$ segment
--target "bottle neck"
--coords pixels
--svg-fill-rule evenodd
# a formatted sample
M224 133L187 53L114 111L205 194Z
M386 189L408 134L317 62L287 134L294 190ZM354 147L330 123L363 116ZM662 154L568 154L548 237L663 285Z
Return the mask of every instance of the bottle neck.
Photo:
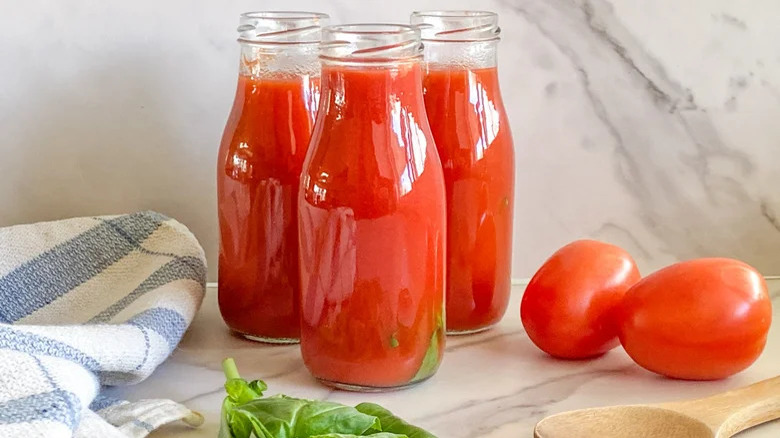
M422 88L422 47L419 30L411 26L391 24L355 24L326 27L323 32L321 48L322 74L322 91L325 113L351 111L350 117L367 120L386 118L387 111L400 106L416 111L424 106Z
M498 40L482 41L446 41L426 40L424 43L424 61L428 69L470 69L493 68L497 67L497 54Z
M339 107L348 101L353 108L362 107L368 113L372 113L376 110L384 111L385 103L400 103L405 106L412 105L424 105L422 87L422 63L418 58L406 61L396 61L392 63L343 63L328 61L322 63L322 89L323 95L330 103Z
M317 44L308 43L294 44L271 44L267 45L242 42L239 69L240 75L258 79L289 79L301 77L320 77L320 64L318 56L319 52Z

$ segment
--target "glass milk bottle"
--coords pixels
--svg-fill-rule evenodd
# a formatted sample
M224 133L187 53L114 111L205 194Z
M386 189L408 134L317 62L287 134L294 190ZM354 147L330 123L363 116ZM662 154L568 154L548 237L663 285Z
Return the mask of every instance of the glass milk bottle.
M327 27L323 32L322 71L322 101L303 171L299 198L301 279L302 299L301 347L304 364L315 377L327 385L350 390L381 390L411 386L428 378L436 372L444 349L445 189L441 166L426 115L422 89L422 56L419 32L410 26L370 24Z
M329 18L324 14L305 12L253 12L242 14L239 29L240 59L237 91L220 147L217 170L218 204L220 235L218 290L219 306L224 320L232 330L250 339L274 343L298 342L300 330L299 318L298 225L297 201L300 175L316 113L320 91L320 68L318 55L321 27Z
M500 92L497 68L497 48L499 41L498 17L495 13L479 11L428 11L413 13L410 22L421 30L424 47L425 65L424 90L427 113L443 168L447 193L448 239L447 246L447 329L450 334L479 332L499 323L507 308L511 287L511 266L514 188L514 153L512 135Z

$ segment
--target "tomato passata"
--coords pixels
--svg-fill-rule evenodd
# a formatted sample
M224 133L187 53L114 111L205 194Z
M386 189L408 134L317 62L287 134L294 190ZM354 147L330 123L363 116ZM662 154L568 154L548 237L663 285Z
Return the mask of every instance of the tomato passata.
M528 335L534 344L547 353L555 357L569 359L581 359L601 355L618 345L615 312L627 290L641 278L635 262L625 250L607 243L590 240L579 240L565 246L552 255L535 274L526 288L521 305L521 319Z
M759 357L765 346L772 315L771 303L765 280L754 268L736 259L709 258L682 262L662 269L644 278L627 292L619 312L620 341L632 359L646 369L669 377L692 380L711 380L725 378L747 368Z

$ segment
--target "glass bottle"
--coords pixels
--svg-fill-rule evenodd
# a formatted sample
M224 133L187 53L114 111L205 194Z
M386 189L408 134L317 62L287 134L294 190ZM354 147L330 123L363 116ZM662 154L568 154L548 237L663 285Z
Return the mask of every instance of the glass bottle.
M431 377L439 366L444 346L445 197L442 170L425 113L422 89L421 44L418 30L410 26L364 24L327 27L323 30L322 57L322 101L304 166L299 197L302 307L301 346L304 363L314 376L327 385L350 390L379 390L409 386Z
M297 220L297 200L300 174L317 108L320 90L319 44L322 24L329 18L325 14L306 12L253 12L242 14L238 30L241 53L237 91L219 150L217 178L220 237L218 291L219 308L226 324L234 331L250 339L274 343L298 343L300 331Z
M429 11L413 13L411 23L420 29L424 45L425 68L424 89L427 112L443 167L447 193L448 230L447 257L447 330L451 334L479 332L498 323L506 311L510 294L514 189L514 146L499 87L497 68L497 48L500 32L497 13L477 11Z

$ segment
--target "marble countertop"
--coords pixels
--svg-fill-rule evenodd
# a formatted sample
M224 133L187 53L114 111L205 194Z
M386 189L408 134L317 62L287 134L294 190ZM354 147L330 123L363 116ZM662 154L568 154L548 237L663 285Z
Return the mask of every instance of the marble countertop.
M114 395L132 400L143 398L172 398L204 414L207 422L201 429L190 429L182 425L171 425L152 434L152 438L213 438L217 434L221 401L224 395L221 362L227 356L235 358L243 375L248 378L261 378L269 384L269 394L284 393L292 396L333 400L353 405L363 401L376 402L443 438L510 438L533 437L533 424L549 414L575 409L607 405L660 402L686 398L695 398L742 386L780 374L780 322L775 322L764 354L751 368L727 380L714 382L688 382L665 379L645 371L631 362L627 355L619 348L596 360L572 362L551 359L535 348L525 335L519 319L519 301L523 286L516 286L510 308L504 320L497 328L478 335L449 338L443 363L437 375L416 388L383 394L358 394L329 390L311 378L302 364L297 346L267 346L240 339L229 334L219 315L215 290L209 290L202 309L171 359L164 364L146 381L133 387L112 389ZM780 436L780 420L739 435L745 438L775 438ZM780 280L770 281L776 320L780 320Z

